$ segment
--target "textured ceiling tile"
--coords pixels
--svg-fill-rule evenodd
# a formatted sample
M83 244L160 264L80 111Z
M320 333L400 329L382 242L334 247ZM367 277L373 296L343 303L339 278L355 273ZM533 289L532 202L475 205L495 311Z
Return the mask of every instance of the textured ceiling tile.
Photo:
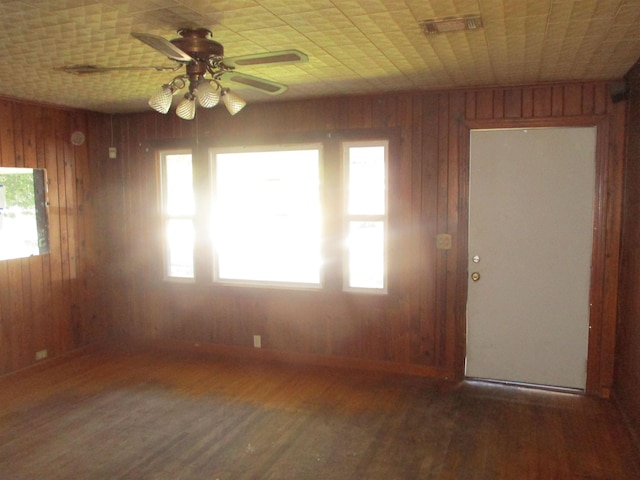
M222 18L225 11L230 11L236 9L240 9L259 6L259 3L254 0L219 0L215 1L207 0L178 0L181 5L191 9L203 15L214 15L218 18Z
M176 0L137 0L133 2L126 0L112 0L106 3L128 14L133 14L145 11L149 11L179 6L181 4Z
M637 46L640 45L640 23L634 23L630 24L612 25L604 37L606 41L618 43L632 44ZM631 49L634 51L637 49Z
M419 32L418 22L410 10L406 9L389 11L367 15L360 15L351 17L351 21L365 34L370 34L384 32L402 31L414 25L416 26L415 30Z
M300 13L283 15L280 18L295 29L304 34L312 32L321 32L353 27L353 22L348 19L338 8L329 8L320 10L306 11Z
M214 15L204 15L189 8L184 6L172 6L174 7L162 8L135 13L132 17L133 22L140 25L144 24L154 28L175 32L180 29L185 28L198 28L202 27L207 28L218 23L218 18Z
M361 56L374 55L380 52L378 48L370 43L364 35L355 27L351 27L338 30L333 30L321 32L309 32L307 36L326 51L338 57L351 55L352 56Z
M22 2L30 7L34 8L39 8L48 10L53 12L61 10L100 3L98 0L22 0Z
M547 16L549 12L549 7L550 3L549 0L503 0L502 5L503 15L507 18L513 18L533 16L541 16L539 15Z
M489 0L480 0L480 10L485 28L489 27L496 22L503 22L505 17L503 6L501 1Z
M335 7L334 2L330 0L299 0L295 1L287 0L265 0L260 2L261 5L273 13L280 16L294 13L309 12L319 10L323 10Z
M216 1L208 0L182 0L183 4L189 5L197 1L198 8L204 9L205 13L216 12L228 12L233 10L259 6L262 2L258 0L214 0Z
M480 13L482 0L433 0L429 1L419 0L407 0L406 3L416 19L420 21L428 19L475 14ZM493 8L496 1L492 0L487 5L488 8ZM497 5L494 10L500 10Z
M30 7L23 2L18 0L4 0L0 2L0 14L4 16L5 15L13 14L18 13L25 13L28 9Z
M527 34L538 36L545 33L546 27L545 17L537 16L539 17L520 17L505 19L504 26L505 27L504 34L509 37L514 36L523 36Z
M226 54L230 56L241 55L271 51L294 49L300 50L307 53L316 46L309 38L287 25L282 26L269 29L262 29L244 34L238 34L246 40L247 44L252 44L251 48L244 47L235 39L228 39L224 38L223 44L227 45Z
M335 2L337 7L347 16L353 16L404 9L406 8L406 4L404 0L342 0L338 2Z
M280 26L286 23L277 16L261 6L252 7L226 11L224 14L220 24L230 29L237 31L245 31L250 30L263 29Z
M640 1L636 0L629 0L628 2L624 3L616 13L615 18L615 22L622 24L637 24L640 20Z
M432 4L434 7L434 12L437 18L438 17L457 16L478 13L478 4L477 0L447 0L443 1L437 0L432 0Z
M573 10L573 0L553 0L550 11L549 18L549 22L556 23L568 23L571 19L572 14Z

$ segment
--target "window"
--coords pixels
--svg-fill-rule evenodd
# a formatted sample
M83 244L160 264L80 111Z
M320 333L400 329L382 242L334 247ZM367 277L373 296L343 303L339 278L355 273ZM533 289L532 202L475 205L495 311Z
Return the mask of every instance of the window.
M44 169L0 167L0 260L26 257L49 253L47 206L46 193L46 173Z
M320 144L285 147L229 150L212 150L210 155L214 177L214 211L212 236L215 254L214 279L223 282L262 283L319 288L321 281L321 248L322 228L320 191Z
M188 150L165 150L160 152L161 192L164 262L164 278L181 281L208 281L228 285L260 286L383 294L387 293L388 145L387 140L338 142L329 138L330 148L321 143L209 149L207 159ZM194 183L194 166L208 176ZM209 240L195 247L196 232ZM326 164L328 185L322 176ZM335 152L327 159L324 152Z
M344 290L376 291L382 293L386 292L386 246L387 204L387 158L388 144L385 140L371 142L343 142L343 155L345 183L346 185L344 215L346 226L346 260L344 264Z
M160 155L162 191L162 215L164 235L164 273L166 278L183 279L194 279L195 202L194 198L192 157L191 152L187 150L163 151Z

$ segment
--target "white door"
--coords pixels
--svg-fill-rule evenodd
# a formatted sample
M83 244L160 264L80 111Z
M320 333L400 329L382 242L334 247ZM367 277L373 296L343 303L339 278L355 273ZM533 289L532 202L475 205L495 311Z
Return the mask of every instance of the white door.
M469 228L469 276L467 314L467 357L466 376L471 377L581 389L585 389L588 339L590 273L592 249L596 127L563 127L522 129L472 130L470 141Z

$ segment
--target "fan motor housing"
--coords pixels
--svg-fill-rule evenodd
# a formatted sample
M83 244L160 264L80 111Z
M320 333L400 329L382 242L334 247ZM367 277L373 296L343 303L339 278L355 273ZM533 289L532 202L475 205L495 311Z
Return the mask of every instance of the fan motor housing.
M213 57L215 59L222 59L224 55L224 50L223 45L207 37L213 33L209 30L204 28L192 29L185 28L178 30L181 38L172 39L171 43L196 59L205 61Z

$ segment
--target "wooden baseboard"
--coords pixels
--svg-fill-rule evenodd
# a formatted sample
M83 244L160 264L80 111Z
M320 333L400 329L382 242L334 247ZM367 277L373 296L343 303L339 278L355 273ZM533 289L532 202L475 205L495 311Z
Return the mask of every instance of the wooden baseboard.
M190 355L216 355L241 359L282 362L288 364L324 367L347 368L377 372L416 376L444 380L455 380L455 373L449 370L425 365L405 364L347 357L337 357L281 351L262 348L257 348L161 339L141 340L128 338L107 344L108 348L131 350L139 349L168 351Z
M91 344L61 354L44 359L20 369L8 372L0 375L0 378L4 378L36 372L50 367L66 361L69 359L89 354L98 351L100 347L96 344Z

